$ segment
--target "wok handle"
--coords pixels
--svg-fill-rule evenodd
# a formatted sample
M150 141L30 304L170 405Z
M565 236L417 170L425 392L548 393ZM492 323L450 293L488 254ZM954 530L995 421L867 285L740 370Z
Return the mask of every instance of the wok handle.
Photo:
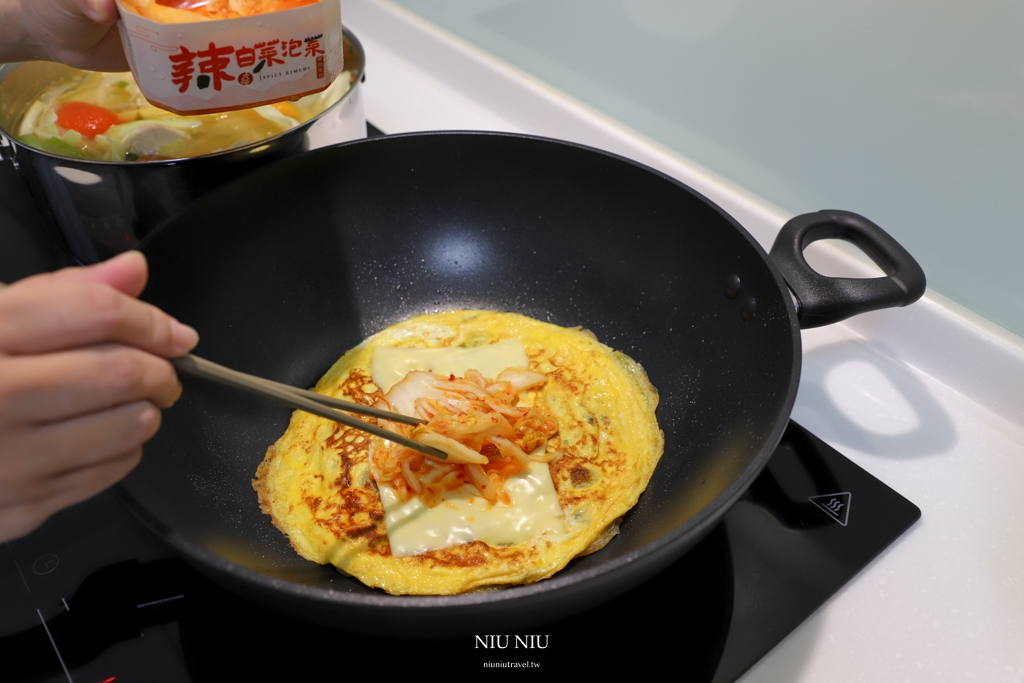
M794 217L783 226L769 253L797 300L800 326L804 329L827 325L867 311L908 305L919 299L926 290L926 276L917 261L894 239L879 226L858 214L837 210L825 210ZM812 269L803 255L804 249L815 241L830 238L846 240L859 248L886 273L885 277L859 279L823 276Z

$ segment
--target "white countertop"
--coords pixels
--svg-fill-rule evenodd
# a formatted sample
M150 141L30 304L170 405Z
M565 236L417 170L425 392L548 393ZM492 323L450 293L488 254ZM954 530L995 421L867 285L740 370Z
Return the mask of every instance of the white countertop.
M748 673L742 681L1024 681L1024 495L1024 403L1024 341L931 292L909 308L867 314L838 325L804 332L804 368L793 418L922 508L922 519ZM724 207L767 248L788 215L779 208L386 0L347 0L343 19L367 48L366 118L387 133L437 129L471 129L515 131L572 140L634 158L684 181ZM812 263L830 275L865 272L862 260L829 245L815 245Z
M933 0L895 3L884 0L788 0L766 3L759 0L395 0L429 20L795 214L826 208L842 208L866 215L892 233L922 263L934 289L1020 335L1024 335L1024 294L1017 261L1024 247L1019 197L1024 171L1024 6L1017 0Z

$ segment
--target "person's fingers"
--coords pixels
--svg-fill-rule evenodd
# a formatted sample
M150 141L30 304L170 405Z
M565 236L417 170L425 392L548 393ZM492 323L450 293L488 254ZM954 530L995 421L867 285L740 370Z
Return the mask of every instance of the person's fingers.
M80 67L90 70L109 72L129 72L130 67L118 30L113 26L93 48L87 57L79 61Z
M139 447L156 433L161 419L160 411L148 401L140 401L89 415L27 429L7 437L3 445L4 453L0 469L0 505L32 501L55 495L60 476L69 472L98 465L121 453L127 452Z
M81 38L76 40L65 40L65 44L45 45L43 51L44 58L81 69L93 71L116 72L126 72L130 69L117 28L89 22L88 26L81 28Z
M115 0L76 0L83 14L93 21L100 24L107 25L111 25L117 22L118 18L118 12Z
M139 464L143 449L136 448L94 466L65 473L56 478L53 483L53 493L50 497L8 505L0 505L0 542L14 539L25 535L36 529L50 516L60 510L87 499L108 488L119 481Z
M106 8L100 8L99 15L105 19L105 23L98 23L84 11L88 0L65 0L29 1L25 0L21 5L26 31L25 40L38 44L48 53L55 54L63 52L85 56L112 28L110 18ZM94 12L95 8L90 7L88 12Z
M90 466L62 473L51 480L50 495L40 500L45 501L44 510L48 515L65 507L89 498L119 481L136 467L140 461L143 451L140 446Z
M116 256L97 264L85 267L70 267L51 273L35 276L31 281L71 283L96 283L108 285L132 297L137 297L145 286L148 276L148 266L145 256L140 252L132 250Z
M0 40L0 54L15 58L8 61L23 61L31 59L43 59L60 62L77 68L98 71L127 71L128 65L116 25L119 15L114 0L13 0L0 0L0 6L13 5L9 13L0 8L0 14L10 14L15 24L11 31L4 31L5 26L0 26L0 34L8 33L11 41Z
M195 346L199 338L194 329L183 324L151 305L138 301L104 284L85 282L71 284L52 280L19 281L0 292L0 352L14 355L46 353L52 351L106 343L123 343L169 358L181 356Z
M93 413L136 401L147 400L162 408L170 408L181 394L181 385L173 368L167 360L132 347L107 345L33 356L13 356L0 359L0 372L5 380L0 384L0 424L41 424Z

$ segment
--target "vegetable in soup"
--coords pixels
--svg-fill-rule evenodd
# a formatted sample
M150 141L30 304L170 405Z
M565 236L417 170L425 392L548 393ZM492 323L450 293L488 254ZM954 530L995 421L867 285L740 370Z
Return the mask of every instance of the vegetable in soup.
M285 132L315 117L340 99L352 85L352 72L344 71L327 90L290 102L281 102L249 109L203 115L181 116L153 106L144 98L131 73L83 72L50 86L27 109L18 127L17 136L24 144L52 153L73 158L120 162L177 159L204 155L242 147Z

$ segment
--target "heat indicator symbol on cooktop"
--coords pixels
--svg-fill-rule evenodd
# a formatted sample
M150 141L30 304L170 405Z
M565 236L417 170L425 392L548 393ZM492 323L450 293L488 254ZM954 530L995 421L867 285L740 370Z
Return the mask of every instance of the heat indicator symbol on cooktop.
M46 554L37 558L32 565L32 569L34 573L41 576L53 572L59 564L59 559L57 555L53 554Z
M850 505L852 497L850 492L835 493L811 496L808 500L822 510L832 518L845 527L848 522Z

